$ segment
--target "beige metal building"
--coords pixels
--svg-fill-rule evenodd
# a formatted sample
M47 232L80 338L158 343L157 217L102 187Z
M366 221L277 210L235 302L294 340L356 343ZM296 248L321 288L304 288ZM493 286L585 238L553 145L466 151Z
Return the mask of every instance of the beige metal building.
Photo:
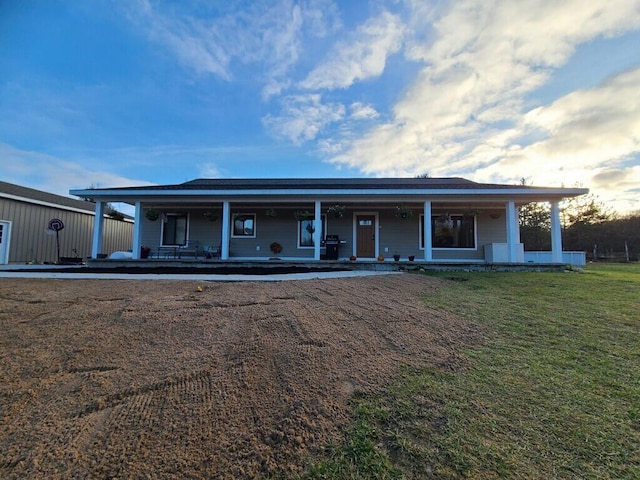
M0 264L13 263L58 263L58 243L59 241L59 257L85 258L91 255L92 241L95 213L95 203L74 199L0 181ZM103 253L107 255L114 251L122 251L132 247L133 221L129 216L120 221L105 215ZM61 220L63 228L57 232L58 242L56 238L56 232L49 227L61 225L53 220Z

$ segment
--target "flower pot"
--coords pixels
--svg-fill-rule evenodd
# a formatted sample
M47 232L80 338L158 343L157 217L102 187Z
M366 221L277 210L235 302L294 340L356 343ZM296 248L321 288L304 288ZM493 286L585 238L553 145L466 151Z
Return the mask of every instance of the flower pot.
M394 261L398 262L400 260L400 256L399 254L395 254L393 255Z
M412 255L408 257L409 261L412 262L415 260L415 256Z

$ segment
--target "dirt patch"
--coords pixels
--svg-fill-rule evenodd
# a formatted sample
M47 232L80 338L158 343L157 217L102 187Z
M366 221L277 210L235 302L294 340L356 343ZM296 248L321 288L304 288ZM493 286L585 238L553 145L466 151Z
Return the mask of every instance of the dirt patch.
M465 363L458 350L478 333L461 319L428 308L419 298L442 286L442 281L418 275L394 275L377 277L269 283L213 283L185 281L46 280L0 279L0 478L262 478L277 471L300 471L309 457L339 435L340 429L348 420L347 400L354 390L378 389L404 365L440 365L447 368Z

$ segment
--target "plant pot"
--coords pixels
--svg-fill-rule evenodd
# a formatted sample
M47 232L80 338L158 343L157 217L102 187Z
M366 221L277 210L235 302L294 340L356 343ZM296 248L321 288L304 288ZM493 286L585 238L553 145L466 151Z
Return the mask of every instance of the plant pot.
M415 256L412 255L408 257L409 261L412 262L415 260Z
M378 261L383 262L385 259L384 255L379 255L377 258Z
M394 261L398 262L400 259L400 255L396 254L394 256L393 254Z
M351 260L349 261L353 261L352 262L357 260L357 257L352 255L349 259Z

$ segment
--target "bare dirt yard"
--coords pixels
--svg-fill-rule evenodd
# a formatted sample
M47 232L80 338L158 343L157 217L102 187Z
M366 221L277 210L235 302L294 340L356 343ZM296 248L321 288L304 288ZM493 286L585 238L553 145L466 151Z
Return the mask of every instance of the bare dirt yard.
M277 282L217 283L187 281L65 280L0 279L0 478L262 478L275 474L300 472L326 444L339 438L341 428L350 422L347 401L355 390L379 390L404 365L458 368L466 363L459 350L479 333L465 321L428 307L429 292L444 286L443 281L419 275L407 274L357 278Z

